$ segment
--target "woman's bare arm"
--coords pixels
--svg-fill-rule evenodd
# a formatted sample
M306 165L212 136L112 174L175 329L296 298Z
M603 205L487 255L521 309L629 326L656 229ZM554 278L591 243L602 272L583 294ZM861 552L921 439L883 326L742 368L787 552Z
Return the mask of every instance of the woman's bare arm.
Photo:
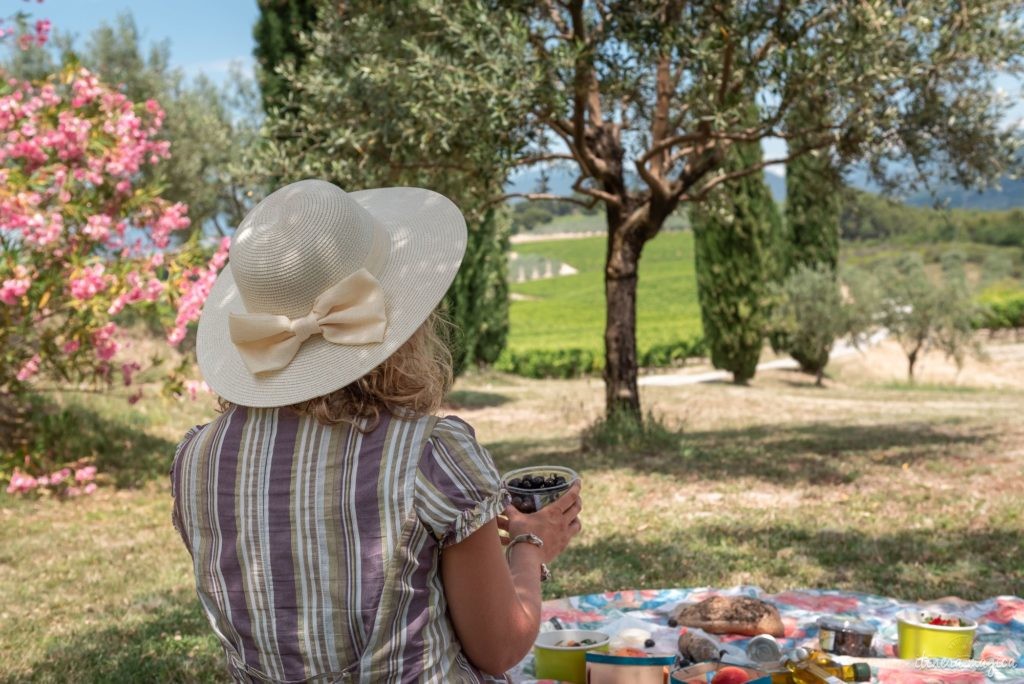
M540 565L557 557L581 527L577 518L581 504L578 483L559 499L537 513L525 515L511 509L507 510L508 519L502 525L513 537L527 532L535 534L545 541L543 548L522 542L512 547L508 562L498 533L498 523L493 520L459 543L445 549L441 556L442 578L453 624L464 651L472 663L489 674L501 674L519 662L530 650L539 630L541 600Z

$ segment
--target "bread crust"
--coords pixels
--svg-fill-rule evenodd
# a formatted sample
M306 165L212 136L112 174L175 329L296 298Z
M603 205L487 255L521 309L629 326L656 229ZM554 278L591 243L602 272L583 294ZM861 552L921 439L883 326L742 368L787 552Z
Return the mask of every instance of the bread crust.
M775 637L784 637L784 628L778 609L763 600L744 596L714 596L695 604L690 604L679 607L674 616L679 625L699 628L709 633L754 636L761 634L769 634Z

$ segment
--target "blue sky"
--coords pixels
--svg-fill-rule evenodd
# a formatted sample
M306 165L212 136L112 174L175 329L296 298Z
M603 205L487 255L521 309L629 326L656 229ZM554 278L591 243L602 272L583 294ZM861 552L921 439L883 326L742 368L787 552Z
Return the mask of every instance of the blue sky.
M102 23L112 23L119 13L130 11L134 17L144 44L169 39L172 63L191 75L203 72L216 79L225 77L231 60L251 65L253 44L252 29L259 13L255 0L136 0L46 0L42 4L22 2L16 3L37 18L49 18L55 31L77 34L80 41L84 41L92 30Z

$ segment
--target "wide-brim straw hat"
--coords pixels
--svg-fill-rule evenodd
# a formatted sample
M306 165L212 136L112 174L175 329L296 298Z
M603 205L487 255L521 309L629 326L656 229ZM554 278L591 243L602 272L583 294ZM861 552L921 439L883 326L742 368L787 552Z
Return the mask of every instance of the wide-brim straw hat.
M233 236L228 262L214 283L199 320L196 352L203 377L212 390L232 403L257 407L285 406L330 393L364 376L402 346L437 307L457 272L466 247L466 222L455 204L440 194L422 188L398 187L347 192L323 180L304 180L286 186L269 195L249 212Z

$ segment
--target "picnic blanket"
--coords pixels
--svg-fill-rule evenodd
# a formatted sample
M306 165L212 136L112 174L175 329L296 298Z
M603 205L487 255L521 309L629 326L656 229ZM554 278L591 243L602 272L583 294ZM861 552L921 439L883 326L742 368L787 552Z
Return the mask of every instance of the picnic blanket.
M542 630L554 629L553 617L566 628L591 629L614 633L628 626L644 626L651 631L666 635L668 617L676 604L697 602L713 595L745 595L766 600L778 608L785 627L785 638L779 640L784 652L799 646L817 646L818 631L816 620L823 616L851 617L873 624L878 630L873 646L878 658L864 659L872 665L873 681L889 684L929 684L936 682L955 684L983 684L987 682L1024 682L1024 599L1016 596L1001 596L974 602L951 597L929 602L913 603L876 595L825 590L795 590L769 595L756 586L740 586L726 589L694 588L624 591L577 596L547 601L543 604ZM978 661L973 670L922 669L923 664L894 658L897 639L896 615L907 609L959 614L978 621L973 658ZM514 682L535 682L532 653L510 673ZM743 648L749 638L724 635L721 641Z

